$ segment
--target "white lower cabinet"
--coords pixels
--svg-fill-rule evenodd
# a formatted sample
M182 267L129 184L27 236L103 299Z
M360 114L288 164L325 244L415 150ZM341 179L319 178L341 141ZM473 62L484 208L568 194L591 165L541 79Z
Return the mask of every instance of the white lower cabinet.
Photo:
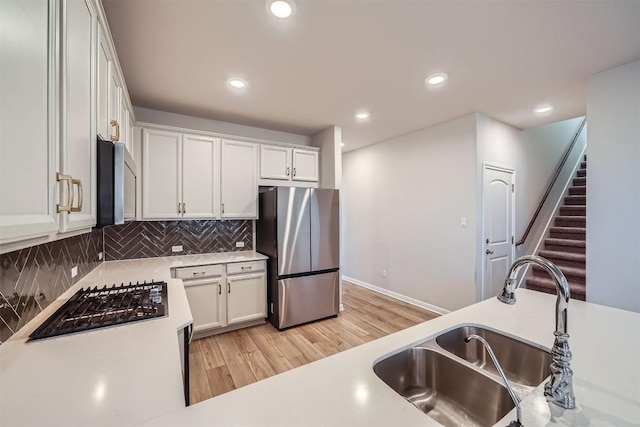
M177 268L173 273L173 277L182 279L193 318L193 327L194 335L198 338L264 322L266 315L266 282L265 261L252 261L236 263Z
M252 274L246 275L227 276L227 283L228 290L227 299L227 324L230 325L260 319L266 318L266 277L264 272Z

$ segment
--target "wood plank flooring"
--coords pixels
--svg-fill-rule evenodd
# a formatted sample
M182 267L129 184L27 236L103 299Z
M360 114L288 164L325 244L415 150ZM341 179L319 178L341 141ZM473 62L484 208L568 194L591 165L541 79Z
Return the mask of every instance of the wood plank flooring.
M191 403L195 403L343 351L436 317L437 314L355 285L343 281L343 302L345 309L338 317L324 320L289 329L281 332L269 323L192 341L189 354L191 391Z

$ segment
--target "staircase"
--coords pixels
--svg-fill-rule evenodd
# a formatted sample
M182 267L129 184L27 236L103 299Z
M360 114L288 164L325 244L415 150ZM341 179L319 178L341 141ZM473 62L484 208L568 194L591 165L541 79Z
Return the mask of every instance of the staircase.
M564 203L555 219L554 226L550 227L549 236L544 242L544 250L539 251L538 255L548 259L559 267L569 282L571 299L585 300L586 288L586 257L585 253L586 243L586 182L587 160L585 155L582 163L573 180L573 184L564 199ZM555 284L546 271L541 268L534 266L526 281L527 289L556 294Z

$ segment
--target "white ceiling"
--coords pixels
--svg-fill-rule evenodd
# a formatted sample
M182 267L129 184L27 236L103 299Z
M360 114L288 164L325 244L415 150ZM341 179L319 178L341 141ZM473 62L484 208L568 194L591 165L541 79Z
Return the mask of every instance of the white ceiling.
M297 14L283 22L268 14L263 0L240 0L102 0L133 104L148 108L308 135L335 124L341 126L348 151L473 112L479 112L522 129L582 115L586 113L586 83L589 75L640 58L640 1L487 1L321 0L297 1ZM434 72L447 72L450 78L440 90L427 90L424 79ZM234 75L242 77L250 84L241 94L232 92L225 82ZM555 107L551 114L541 117L532 114L532 108L548 102ZM369 120L360 123L352 115L362 107L373 114Z

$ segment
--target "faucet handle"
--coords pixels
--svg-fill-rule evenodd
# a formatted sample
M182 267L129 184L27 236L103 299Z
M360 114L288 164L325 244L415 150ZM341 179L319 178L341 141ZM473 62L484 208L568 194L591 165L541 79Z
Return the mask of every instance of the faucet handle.
M505 280L503 288L497 297L500 301L507 304L512 305L516 303L515 291L515 287L518 280L507 277Z

